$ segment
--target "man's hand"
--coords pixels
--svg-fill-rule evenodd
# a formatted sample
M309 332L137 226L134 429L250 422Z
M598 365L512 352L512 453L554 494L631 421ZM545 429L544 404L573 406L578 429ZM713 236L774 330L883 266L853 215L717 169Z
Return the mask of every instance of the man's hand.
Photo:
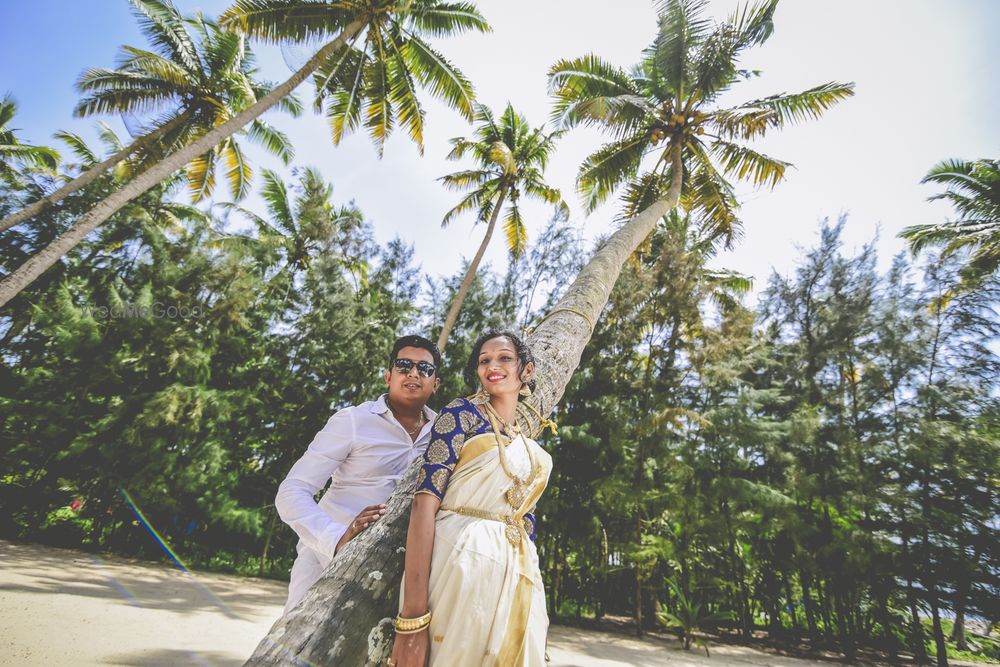
M337 544L335 553L361 532L383 516L385 513L385 504L379 504L366 507L361 511L351 523Z

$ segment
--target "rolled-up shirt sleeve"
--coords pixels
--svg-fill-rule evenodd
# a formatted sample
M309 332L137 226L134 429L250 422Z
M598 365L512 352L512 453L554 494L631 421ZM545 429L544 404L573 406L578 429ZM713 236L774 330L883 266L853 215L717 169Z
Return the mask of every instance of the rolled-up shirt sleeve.
M347 529L346 525L337 524L316 503L314 496L326 483L348 456L355 438L353 418L348 410L342 410L331 417L322 430L317 433L304 455L293 465L285 479L279 486L275 499L275 505L282 520L291 527L307 546L330 559L334 556L337 544Z

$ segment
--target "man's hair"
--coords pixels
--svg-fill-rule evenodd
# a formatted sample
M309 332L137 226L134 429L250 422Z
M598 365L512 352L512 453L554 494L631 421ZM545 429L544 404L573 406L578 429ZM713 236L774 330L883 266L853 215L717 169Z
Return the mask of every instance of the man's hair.
M441 354L436 345L428 339L418 335L405 335L398 338L395 342L389 357L389 367L390 371L398 355L400 350L405 347L414 347L424 349L430 352L432 355L436 369L440 370L441 366Z

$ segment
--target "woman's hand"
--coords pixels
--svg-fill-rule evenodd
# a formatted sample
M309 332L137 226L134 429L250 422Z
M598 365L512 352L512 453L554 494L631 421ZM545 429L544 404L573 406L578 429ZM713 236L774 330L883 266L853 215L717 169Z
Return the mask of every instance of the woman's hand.
M426 667L429 660L429 629L425 628L417 633L397 634L393 646L392 655L387 664L393 667Z

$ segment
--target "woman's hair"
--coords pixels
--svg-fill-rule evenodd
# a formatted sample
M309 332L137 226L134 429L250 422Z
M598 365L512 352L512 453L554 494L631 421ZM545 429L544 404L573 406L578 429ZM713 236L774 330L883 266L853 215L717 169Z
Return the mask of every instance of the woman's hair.
M463 376L467 384L474 389L478 389L478 360L482 347L486 342L495 338L503 337L509 339L513 345L519 360L519 375L529 363L534 363L535 359L531 350L518 336L509 331L495 331L487 331L477 339L473 346L469 359L463 372ZM534 391L536 384L535 379L529 379L526 384Z

